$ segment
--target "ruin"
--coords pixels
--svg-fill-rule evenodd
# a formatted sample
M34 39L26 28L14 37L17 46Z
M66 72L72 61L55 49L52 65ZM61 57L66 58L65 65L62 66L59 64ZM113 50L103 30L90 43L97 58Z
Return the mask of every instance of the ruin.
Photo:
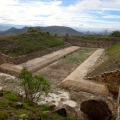
M105 49L98 49L86 60L67 77L58 85L60 87L70 89L76 91L82 91L94 94L102 94L108 96L110 96L111 92L114 92L118 94L118 115L116 120L119 120L120 116L120 70L110 71L111 72L106 72L100 75L92 77L84 78L88 71L97 60L102 54L104 50ZM42 68L60 59L65 56L74 52L80 49L80 47L76 47L79 46L83 46L98 47L98 48L102 47L107 47L112 45L116 43L117 42L106 42L106 44L100 42L94 42L94 45L93 43L88 41L83 41L85 42L79 41L68 40L66 41L72 44L67 44L63 46L59 46L54 48L51 48L47 50L41 51L27 55L21 56L17 58L13 58L2 54L0 54L0 71L6 73L16 76L20 73L23 67L27 67L30 71L34 72L41 68ZM59 50L58 54L57 52L56 53L53 51L58 51L56 50ZM72 45L77 45L77 46L70 46ZM27 61L30 60L32 61ZM51 53L51 57L50 55Z

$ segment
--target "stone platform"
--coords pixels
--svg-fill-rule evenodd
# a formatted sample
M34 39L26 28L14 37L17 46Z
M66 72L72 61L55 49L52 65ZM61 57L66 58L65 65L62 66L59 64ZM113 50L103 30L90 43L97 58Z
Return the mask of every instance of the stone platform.
M34 72L54 62L62 58L63 57L64 57L74 52L79 50L81 48L76 46L73 46L63 49L57 51L50 54L48 54L44 56L33 59L21 64L17 65L5 63L1 65L0 66L0 71L6 73L16 76L19 74L23 67L26 67L29 71Z

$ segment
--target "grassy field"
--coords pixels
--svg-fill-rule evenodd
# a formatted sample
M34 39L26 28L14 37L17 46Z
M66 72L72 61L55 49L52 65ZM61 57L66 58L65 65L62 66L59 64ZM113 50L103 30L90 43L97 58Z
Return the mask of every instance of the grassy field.
M81 47L81 49L77 52L67 56L61 60L64 61L66 63L67 63L71 64L84 62L91 54L92 52L96 50L96 48L93 48Z
M48 48L57 46L65 44L61 39L55 36L48 33L45 33L40 31L37 31L33 32L27 32L23 34L12 35L2 36L0 38L0 51L5 54L13 57L17 57L22 55L27 54L41 50L47 49Z
M118 43L110 47L105 50L105 56L107 56L108 57L106 61L104 61L101 65L96 68L95 69L95 70L88 74L88 76L92 76L95 75L108 71L117 70L115 69L120 69L120 43Z

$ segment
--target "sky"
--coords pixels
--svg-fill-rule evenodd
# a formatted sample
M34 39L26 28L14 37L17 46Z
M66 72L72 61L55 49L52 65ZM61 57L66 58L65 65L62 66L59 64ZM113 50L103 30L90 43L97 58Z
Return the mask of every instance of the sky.
M120 0L0 0L0 24L8 24L19 25L38 26L65 26L74 28L80 30L84 29L88 30L92 29L96 30L100 29L104 31L105 30L120 30Z

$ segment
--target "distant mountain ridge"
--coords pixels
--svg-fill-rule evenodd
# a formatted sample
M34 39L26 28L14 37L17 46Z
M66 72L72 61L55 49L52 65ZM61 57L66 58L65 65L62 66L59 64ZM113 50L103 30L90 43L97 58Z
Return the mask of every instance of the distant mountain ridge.
M50 26L46 27L32 27L35 28L39 28L44 32L49 32L53 34L57 34L64 35L68 34L69 35L83 35L83 33L75 30L73 28L61 26ZM5 31L0 31L0 35L3 36L1 35L11 34L15 34L22 33L26 32L29 28L30 27L23 27L22 29L18 29L14 27L11 28Z

